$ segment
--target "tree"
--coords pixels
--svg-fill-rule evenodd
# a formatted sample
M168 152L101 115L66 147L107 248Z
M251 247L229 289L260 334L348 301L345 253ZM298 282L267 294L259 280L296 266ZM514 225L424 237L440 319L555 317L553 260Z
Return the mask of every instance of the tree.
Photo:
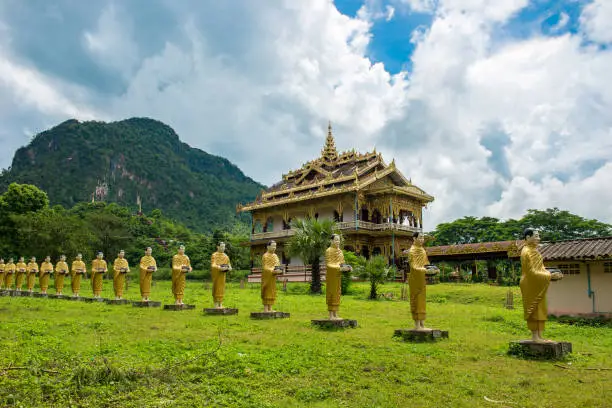
M305 219L305 220L298 219L292 222L292 227L296 233L290 239L288 243L288 252L290 256L298 256L306 265L310 264L312 268L312 274L310 290L312 294L318 294L322 293L321 277L320 272L320 261L330 243L331 235L336 232L336 225L334 221L330 220Z
M394 266L389 266L384 256L380 255L376 255L367 260L364 266L358 267L358 273L363 278L369 280L370 284L370 290L369 299L376 300L378 297L378 286L386 281L394 272Z
M530 209L521 221L524 227L530 227L538 230L543 241L551 241L608 236L612 236L612 226L593 219L589 220L569 212L565 210L561 210L555 207L544 210L540 210Z
M49 200L47 194L34 185L11 183L8 188L8 189L1 197L1 206L2 212L13 214L24 214L41 210L47 208L49 205Z
M366 261L365 257L356 255L354 252L343 250L345 262L353 267L353 272L360 270L360 268L365 266ZM350 285L352 281L352 271L346 271L342 272L341 283L341 294L343 295L348 294Z

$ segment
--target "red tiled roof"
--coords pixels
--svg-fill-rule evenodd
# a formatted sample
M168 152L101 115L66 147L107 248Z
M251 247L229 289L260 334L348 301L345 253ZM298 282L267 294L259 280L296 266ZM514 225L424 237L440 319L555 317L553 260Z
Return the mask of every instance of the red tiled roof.
M612 259L612 237L605 237L601 238L589 238L555 242L543 243L539 249L544 260L581 260L604 259Z
M518 253L524 241L516 241L504 241L453 245L427 247L426 251L429 256L437 256L466 254L485 253L503 252Z

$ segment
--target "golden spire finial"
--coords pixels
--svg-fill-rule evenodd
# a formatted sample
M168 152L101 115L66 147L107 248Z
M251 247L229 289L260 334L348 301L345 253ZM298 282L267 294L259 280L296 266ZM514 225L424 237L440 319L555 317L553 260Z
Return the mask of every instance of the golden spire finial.
M324 148L321 153L322 153L322 158L329 162L333 162L338 159L338 155L337 150L335 146L335 143L332 132L331 121L328 121L328 133L326 138L326 142Z

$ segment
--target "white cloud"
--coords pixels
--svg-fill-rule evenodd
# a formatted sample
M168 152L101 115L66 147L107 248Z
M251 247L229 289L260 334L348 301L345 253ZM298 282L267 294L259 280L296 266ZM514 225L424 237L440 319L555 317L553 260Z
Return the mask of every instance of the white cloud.
M584 9L580 19L581 23L586 35L593 41L601 43L612 43L612 2L608 0L594 0L593 2L587 5Z
M559 16L559 20L555 25L551 27L551 31L553 32L557 32L565 28L569 22L570 18L568 14L564 12L561 12Z

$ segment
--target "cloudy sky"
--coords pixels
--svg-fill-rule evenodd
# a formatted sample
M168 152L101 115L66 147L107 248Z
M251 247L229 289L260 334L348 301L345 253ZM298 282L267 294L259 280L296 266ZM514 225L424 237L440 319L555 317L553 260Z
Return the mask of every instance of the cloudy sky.
M262 0L94 0L0 0L0 167L9 167L15 149L28 143L32 135L69 118L111 120L145 115L170 124L184 141L208 152L227 157L251 177L267 185L277 181L282 173L318 156L324 140L328 118L332 123L339 150L381 151L388 162L393 158L405 175L437 199L425 212L425 228L466 215L518 218L529 208L561 207L586 217L612 221L612 1L608 0Z

